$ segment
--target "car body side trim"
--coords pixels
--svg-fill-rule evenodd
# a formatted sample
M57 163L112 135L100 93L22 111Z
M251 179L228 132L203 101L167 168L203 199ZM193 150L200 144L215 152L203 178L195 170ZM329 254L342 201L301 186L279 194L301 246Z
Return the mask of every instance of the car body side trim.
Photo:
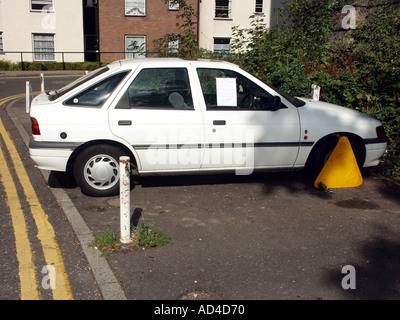
M29 148L32 149L67 149L74 150L82 144L81 142L55 142L39 141L35 141L32 137L29 141Z
M204 144L206 145L200 144L162 144L140 145L132 145L133 148L137 150L160 149L200 149L204 147L207 148L237 148L254 147L258 148L263 147L296 147L313 146L315 142L274 142L270 143L266 142L264 143L220 143Z
M364 143L367 145L368 144L375 144L386 143L388 142L388 138L386 137L384 138L378 138L368 139L364 139Z
M200 149L204 147L207 148L243 148L253 146L257 148L264 147L302 147L313 146L315 142L273 142L271 143L267 142L262 143L226 143L198 144L164 144L132 145L133 148L137 150L160 149ZM74 150L83 143L77 142L59 142L37 141L36 142L32 137L29 142L29 149L67 149ZM378 143L383 141L377 142L370 142L367 144L374 143ZM378 140L376 139L369 139L372 140Z

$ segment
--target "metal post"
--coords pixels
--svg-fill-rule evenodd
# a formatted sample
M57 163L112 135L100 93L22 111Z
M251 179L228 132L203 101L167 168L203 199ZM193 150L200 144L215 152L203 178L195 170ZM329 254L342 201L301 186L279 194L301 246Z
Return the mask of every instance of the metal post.
M100 52L99 50L96 50L96 55L98 62L98 66L101 67Z
M42 73L40 74L41 84L41 92L43 93L45 91L44 78L44 73Z
M26 81L26 113L29 113L30 111L31 95L31 88L30 81Z
M317 85L313 84L312 87L312 99L315 101L319 101L320 99L320 90L321 88Z
M21 59L21 71L24 71L25 67L24 66L23 56L23 52L20 53Z
M126 244L131 242L130 227L130 158L126 156L121 156L119 160L120 164L120 223L121 243Z
M62 64L63 70L66 70L66 68L64 56L64 52L62 52Z

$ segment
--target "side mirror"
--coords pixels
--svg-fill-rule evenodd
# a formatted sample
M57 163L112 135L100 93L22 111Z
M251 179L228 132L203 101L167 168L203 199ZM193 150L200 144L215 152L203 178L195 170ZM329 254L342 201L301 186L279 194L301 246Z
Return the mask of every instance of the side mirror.
M271 111L276 111L280 109L281 107L281 98L278 96L273 96L271 100Z

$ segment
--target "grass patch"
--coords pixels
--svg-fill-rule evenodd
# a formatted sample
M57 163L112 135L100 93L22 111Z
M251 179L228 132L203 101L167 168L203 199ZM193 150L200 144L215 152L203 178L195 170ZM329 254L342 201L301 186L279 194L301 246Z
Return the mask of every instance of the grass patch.
M132 228L131 236L133 240L139 246L143 247L148 246L153 247L158 246L162 246L171 243L171 238L165 235L162 230L152 230L147 225L141 224L140 226Z
M109 230L99 235L98 234L94 234L94 239L87 246L97 248L102 252L102 256L106 256L110 254L112 252L117 251L120 249L121 245L119 241L119 238L117 234Z
M142 224L137 227L133 227L131 233L132 245L126 247L133 250L147 247L151 247L162 246L170 243L172 239L168 236L166 236L162 230L154 230L149 228L151 227ZM107 256L113 252L119 251L122 247L118 233L116 233L109 230L101 234L94 234L94 239L87 246L97 248L102 252L102 256Z

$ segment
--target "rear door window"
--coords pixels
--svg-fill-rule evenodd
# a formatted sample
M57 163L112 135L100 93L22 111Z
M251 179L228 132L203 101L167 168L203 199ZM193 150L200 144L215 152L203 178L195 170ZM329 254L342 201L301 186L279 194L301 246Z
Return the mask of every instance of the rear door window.
M193 109L192 94L190 88L188 73L187 68L147 68L140 71L133 81L116 107L118 109L142 108L161 109Z

